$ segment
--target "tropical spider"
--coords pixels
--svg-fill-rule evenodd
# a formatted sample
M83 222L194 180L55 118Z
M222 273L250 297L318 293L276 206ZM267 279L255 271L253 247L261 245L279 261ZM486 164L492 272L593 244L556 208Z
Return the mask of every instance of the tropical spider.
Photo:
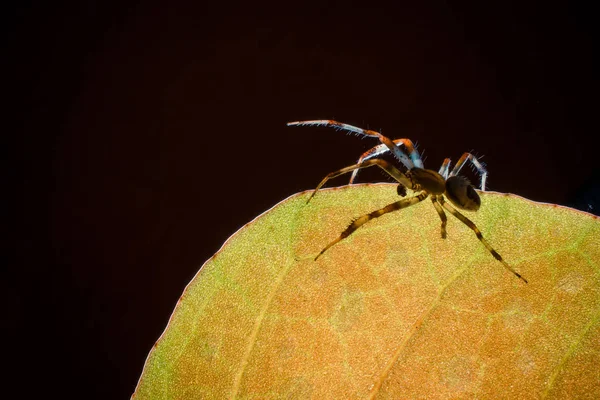
M481 175L481 191L485 191L487 172L484 167L474 155L465 152L450 172L450 158L445 158L438 172L424 168L421 158L410 139L402 139L392 140L377 132L330 120L291 121L287 126L328 126L355 133L360 135L378 138L381 144L364 153L355 164L330 173L322 180L307 201L307 204L322 186L330 179L349 172L354 171L349 182L352 183L360 169L376 165L382 169L399 183L397 191L401 197L406 197L406 188L420 193L413 197L405 198L362 216L353 221L339 237L325 247L314 259L318 259L326 250L347 237L368 221L394 211L411 206L430 196L433 204L441 220L441 237L445 239L447 219L443 209L444 208L471 229L490 253L518 278L527 283L526 279L505 262L498 252L496 252L484 238L481 232L474 223L446 201L444 195L459 209L477 211L481 203L480 197L468 179L458 174L466 161L470 161ZM408 170L404 173L385 160L375 157L390 151ZM406 154L399 146L404 146Z

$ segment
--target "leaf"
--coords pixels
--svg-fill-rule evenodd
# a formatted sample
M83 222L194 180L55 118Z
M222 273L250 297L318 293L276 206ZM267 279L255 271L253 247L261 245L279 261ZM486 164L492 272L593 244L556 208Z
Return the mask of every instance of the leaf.
M306 206L307 192L292 196L242 228L202 268L183 293L164 333L149 355L133 398L297 399L440 398L600 398L600 221L597 217L563 207L532 202L517 196L482 192L482 207L477 213L464 213L479 226L485 238L530 284L523 283L496 261L466 225L449 215L447 240L440 237L440 219L429 200L371 221L313 261L316 254L346 228L351 219L398 200L394 185L378 184L323 190Z

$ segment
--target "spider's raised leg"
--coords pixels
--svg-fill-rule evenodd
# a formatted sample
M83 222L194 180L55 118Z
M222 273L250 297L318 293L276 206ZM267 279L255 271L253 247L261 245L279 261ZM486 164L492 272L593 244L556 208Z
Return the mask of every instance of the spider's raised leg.
M363 162L359 164L357 164L329 173L319 184L307 201L308 204L320 188L330 179L357 169L366 168L375 165L379 166L381 168L401 184L411 189L414 187L412 182L409 178L396 168L385 160L377 159L371 159Z
M355 133L360 135L378 138L382 144L384 144L408 169L412 168L405 161L407 160L406 156L394 143L394 142L382 134L375 131L363 129L347 124L332 120L311 120L307 121L296 121L287 123L288 126L329 126ZM423 163L417 151L411 153L411 163L418 168L424 168Z
M473 230L479 240L483 243L486 248L496 259L502 263L505 268L511 272L517 277L522 280L526 283L528 283L526 279L517 272L507 263L503 259L499 253L494 250L491 246L483 237L481 232L473 222L462 214L448 203L444 201L443 197L439 196L438 199L441 204L445 208L454 216L466 225L472 230Z
M465 163L468 160L473 164L478 171L481 176L481 180L480 189L485 192L485 186L488 173L484 166L475 156L467 152L462 155L458 161L449 176L454 176L458 174Z
M445 158L440 168L438 173L443 176L446 180L448 179L449 169L450 164L451 162L450 158Z
M327 245L314 259L316 261L324 252L337 243L346 238L367 222L375 218L377 218L385 214L405 208L416 204L425 199L428 195L425 191L417 196L395 202L384 207L362 216L353 221L348 227L338 238Z
M361 155L357 162L357 164L390 151L386 144L381 144L374 147ZM398 147L403 144L412 160L417 156L420 161L420 156L418 152L415 148L411 140L404 138L393 140L393 143ZM415 166L413 162L407 157L403 160L400 160L409 170ZM359 171L360 170L354 170L349 182L351 184L353 183Z
M441 237L446 240L447 235L446 231L447 217L437 200L438 196L434 195L432 195L431 199L434 206L441 219Z

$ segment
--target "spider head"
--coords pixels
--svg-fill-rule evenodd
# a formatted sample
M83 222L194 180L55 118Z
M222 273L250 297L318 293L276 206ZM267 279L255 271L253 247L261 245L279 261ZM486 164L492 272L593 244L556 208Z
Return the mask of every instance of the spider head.
M414 186L413 190L419 191L420 190L424 190L431 194L443 194L445 190L445 182L443 177L439 173L432 170L417 168L413 168L406 172L406 176L410 179Z
M452 176L447 179L445 184L446 188L445 193L448 199L457 207L464 210L476 211L480 208L481 200L476 191L467 178L460 176Z

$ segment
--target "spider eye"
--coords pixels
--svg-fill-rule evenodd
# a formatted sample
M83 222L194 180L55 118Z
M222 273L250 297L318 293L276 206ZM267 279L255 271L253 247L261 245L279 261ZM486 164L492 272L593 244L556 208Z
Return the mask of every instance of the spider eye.
M460 209L467 210L476 211L480 208L481 201L479 196L467 178L460 176L452 176L446 182L446 195L451 202Z
M406 187L404 185L400 184L397 187L397 194L402 197L405 197L407 193L406 191Z

